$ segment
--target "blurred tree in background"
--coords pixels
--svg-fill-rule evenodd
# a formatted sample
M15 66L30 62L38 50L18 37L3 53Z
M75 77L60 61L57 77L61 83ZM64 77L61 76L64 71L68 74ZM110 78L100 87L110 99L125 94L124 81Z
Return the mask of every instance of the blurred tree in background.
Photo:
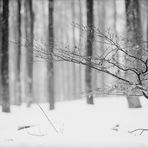
M32 4L33 6L32 0L25 0L24 2L25 18L25 40L26 38L25 42L27 49L26 47L25 55L26 77L26 100L28 104L29 107L30 105L33 100L32 101L33 97L33 49L34 33L34 15L33 8Z
M88 61L90 65L91 65L91 58L93 54L93 38L94 40L93 29L94 24L93 21L94 18L93 13L93 0L87 0L87 24L88 28L87 33L86 51L86 55L89 61ZM92 74L91 70L92 72L91 66L90 67L88 65L86 68L86 90L88 93L92 91ZM93 99L93 95L88 95L87 98L87 103L90 104L94 104Z
M18 44L17 48L18 52L17 50L17 67L16 72L17 70L17 74L16 78L17 76L16 89L16 103L20 105L21 103L21 99L22 101L21 96L21 0L17 0L17 10L16 8L17 12L17 21L16 19L17 25L16 24L17 28L16 32L17 38L17 42L18 42L17 46Z
M8 52L9 44L9 0L3 0L2 5L3 5L2 9L3 7L2 20L2 56L1 65L2 81L2 111L5 112L10 112L10 104L9 87L9 60L8 62L9 58Z
M129 53L133 55L137 55L137 57L141 59L142 57L142 30L141 21L140 8L140 4L139 0L125 0L126 12L127 34L127 39L130 40L130 45ZM140 101L139 101L138 97L134 96L127 96L128 104L130 108L141 107ZM141 62L137 61L137 65L136 65L140 72L141 66L142 68ZM127 65L131 63L129 62L127 62ZM138 45L138 50L136 49L137 47ZM128 61L128 59L125 60Z
M2 54L2 0L0 0L0 54ZM0 71L0 103L3 103L1 102L2 98L1 95L2 97L2 89L1 76L1 68ZM0 67L1 65L1 59L3 58L0 58Z
M11 73L11 71L14 71L14 74L10 74L10 89L11 87L10 91L11 101L12 102L15 104L20 105L21 103L21 0L14 0L9 2L9 29L10 27L9 35L9 39L11 47L10 45L9 48L9 55L11 55L9 59L9 73ZM13 44L11 44L11 41L13 41ZM11 95L12 94L13 92L13 95Z
M51 110L55 108L54 105L55 101L54 88L54 65L53 60L51 55L49 58L48 66L48 70L49 84L49 100L50 108ZM49 38L48 36L49 40L49 51L52 52L53 52L54 48L54 25L53 21L54 17L53 19L54 4L54 0L49 0Z

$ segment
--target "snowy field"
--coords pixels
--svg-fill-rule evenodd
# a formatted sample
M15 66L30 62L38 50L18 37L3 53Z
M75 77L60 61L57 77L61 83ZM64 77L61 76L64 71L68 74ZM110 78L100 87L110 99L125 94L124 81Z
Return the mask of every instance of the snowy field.
M48 111L48 104L40 104L43 109L54 124L58 132L55 131L39 107L35 104L30 108L26 108L25 104L20 107L16 106L12 106L12 113L9 114L0 112L0 148L121 148L119 147L128 148L139 148L148 147L148 131L143 132L141 136L139 131L131 133L128 132L138 128L148 128L148 100L141 98L143 108L139 109L128 109L126 99L123 97L110 97L106 98L101 98L95 99L95 105L87 105L83 99L74 101L64 102L57 102L55 111ZM24 126L32 126L29 128L19 130L18 129Z

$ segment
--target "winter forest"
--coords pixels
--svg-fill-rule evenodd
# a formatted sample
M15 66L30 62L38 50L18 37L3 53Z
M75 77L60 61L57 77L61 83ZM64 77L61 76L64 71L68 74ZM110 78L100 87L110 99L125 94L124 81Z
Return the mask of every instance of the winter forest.
M148 108L148 0L0 0L0 102L0 147L9 148L13 147L22 148L66 148L113 148L111 147L141 148L148 147L148 122L147 118Z

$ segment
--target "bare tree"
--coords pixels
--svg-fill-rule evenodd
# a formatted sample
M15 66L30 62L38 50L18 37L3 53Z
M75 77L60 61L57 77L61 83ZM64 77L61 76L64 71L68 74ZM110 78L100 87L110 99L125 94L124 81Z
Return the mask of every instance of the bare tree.
M93 28L92 30L93 24L93 0L88 0L86 1L87 9L87 24L88 28L87 32L87 36L86 51L86 56L88 56L88 60L90 66L91 64L91 58L93 54L93 37L94 39L93 32ZM86 91L88 92L92 91L92 71L90 67L86 67L85 77L86 85ZM94 104L93 99L93 95L88 95L87 98L87 103L90 104Z
M17 79L16 84L16 93L15 91L16 95L16 103L20 105L21 103L21 99L22 101L21 96L21 78L20 74L21 68L21 0L17 0L17 10L16 8L17 14L17 20L16 18L17 28L15 35L16 34L17 41L16 39L17 44L17 48L16 46L17 52L16 50L17 54L17 61L16 66L17 64L16 68L16 72L17 70L16 75Z
M76 51L80 50L79 48L74 52L70 50L68 45L65 45L65 48L62 48L59 43L55 46L55 50L52 52L46 52L46 50L39 48L35 49L35 52L39 53L41 58L48 59L48 56L53 56L54 60L72 62L84 65L87 67L91 68L104 73L108 74L113 77L119 79L113 84L108 86L104 93L111 95L115 94L118 95L139 96L143 96L142 95L148 99L148 87L147 83L148 79L148 57L147 59L148 50L144 48L146 47L144 46L141 47L137 46L133 48L135 49L133 50L142 50L143 54L142 54L140 59L138 54L131 54L130 49L134 47L131 46L132 40L124 39L126 38L116 39L117 38L113 34L108 31L104 33L101 32L98 28L86 26L81 26L78 24L76 24L75 27L79 27L85 32L89 31L92 32L92 28L95 38L96 39L92 42L102 42L102 38L104 38L105 49L104 52L99 55L89 56L84 55L86 54L81 54ZM91 96L95 94L99 95L103 93L102 92L101 88L99 88L94 91L87 91L86 94L90 96L91 94ZM130 64L126 64L125 60L119 62L116 57L117 53L121 56L126 58ZM141 66L140 69L137 66L137 60ZM144 45L144 44L148 42L142 41L140 42ZM124 73L127 73L125 78ZM120 70L120 73L117 72ZM131 77L133 78L135 79L131 79Z
M148 9L147 11L147 40L148 42ZM148 47L148 43L147 42L147 47Z
M21 42L21 16L20 12L21 6L21 0L12 0L14 1L10 1L9 4L9 23L10 28L9 33L10 50L9 54L11 55L9 59L10 60L9 71L10 75L14 75L14 77L10 77L10 90L11 102L17 105L20 105L21 103L20 86L20 72L21 62L20 58Z
M131 46L129 50L130 54L135 55L133 54L137 54L137 57L140 58L141 58L142 54L142 49L141 51L142 45L141 46L142 34L142 29L140 16L139 1L140 0L134 0L136 1L130 0L126 0L125 3L126 8L126 12L127 32L127 36L130 41L131 39L130 46ZM137 98L139 97L127 96L128 103L130 108L141 107L140 100ZM137 60L137 69L141 70L141 68L140 68L142 63ZM137 49L134 47L138 46L139 48ZM127 62L127 64L130 64L130 62Z
M18 14L17 16L18 20L18 59L17 63L18 69L18 80L17 84L19 85L17 85L18 91L18 97L19 103L20 103L22 99L21 98L21 72L20 74L21 70L21 63L20 65L21 61L21 0L17 0L18 4L18 8L17 6L18 10L17 9Z
M78 87L79 91L79 93L82 89L82 67L83 66L79 65L79 89ZM79 10L79 24L82 25L83 24L82 21L82 5L81 0L78 0ZM81 29L79 29L79 46L81 50L80 52L82 52L82 40L81 35L82 37Z
M27 103L29 107L32 101L32 92L33 88L32 83L33 79L32 81L33 69L33 62L32 64L33 58L33 39L34 33L33 35L34 25L34 17L32 4L32 0L25 0L25 28L26 44L27 49L26 52L26 78L27 76L26 81L26 93ZM30 46L27 46L28 45Z
M54 103L55 103L54 90L54 65L52 61L53 61L51 56L48 63L48 69L49 77L48 75L49 79L49 98L50 108L51 110L55 108ZM53 22L53 18L54 4L54 0L49 0L49 52L54 52L53 47L54 49L54 35L53 28L54 30Z
M1 33L2 25L2 0L0 0L0 31ZM1 50L1 37L2 35L0 33L0 52Z
M0 55L2 52L2 0L0 0ZM0 71L0 89L1 87L0 92L1 96L0 94L1 97L2 96L2 90L1 77L1 68ZM0 67L1 65L1 57L0 59ZM0 96L0 101L1 103L1 98Z
M8 21L9 17L9 0L3 0L3 6L2 23L2 63L1 67L2 75L2 85L3 89L2 96L2 111L5 112L10 112L10 105L9 88L9 63L8 59L9 61L8 54L9 56L8 52L8 49L9 45L8 47L9 41L8 43L9 33L9 19Z

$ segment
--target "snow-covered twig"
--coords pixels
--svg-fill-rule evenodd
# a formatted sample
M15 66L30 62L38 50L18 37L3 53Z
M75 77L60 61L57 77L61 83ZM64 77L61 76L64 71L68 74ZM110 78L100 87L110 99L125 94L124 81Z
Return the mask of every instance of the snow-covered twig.
M25 126L19 126L17 130L21 130L33 127L36 125L27 125Z
M60 133L59 132L52 121L51 121L43 109L39 104L37 104L40 109L41 110L48 121L53 128L56 133Z
M130 131L129 132L129 133L133 133L137 131L141 131L139 135L143 135L141 134L145 131L148 131L148 129L140 128Z

